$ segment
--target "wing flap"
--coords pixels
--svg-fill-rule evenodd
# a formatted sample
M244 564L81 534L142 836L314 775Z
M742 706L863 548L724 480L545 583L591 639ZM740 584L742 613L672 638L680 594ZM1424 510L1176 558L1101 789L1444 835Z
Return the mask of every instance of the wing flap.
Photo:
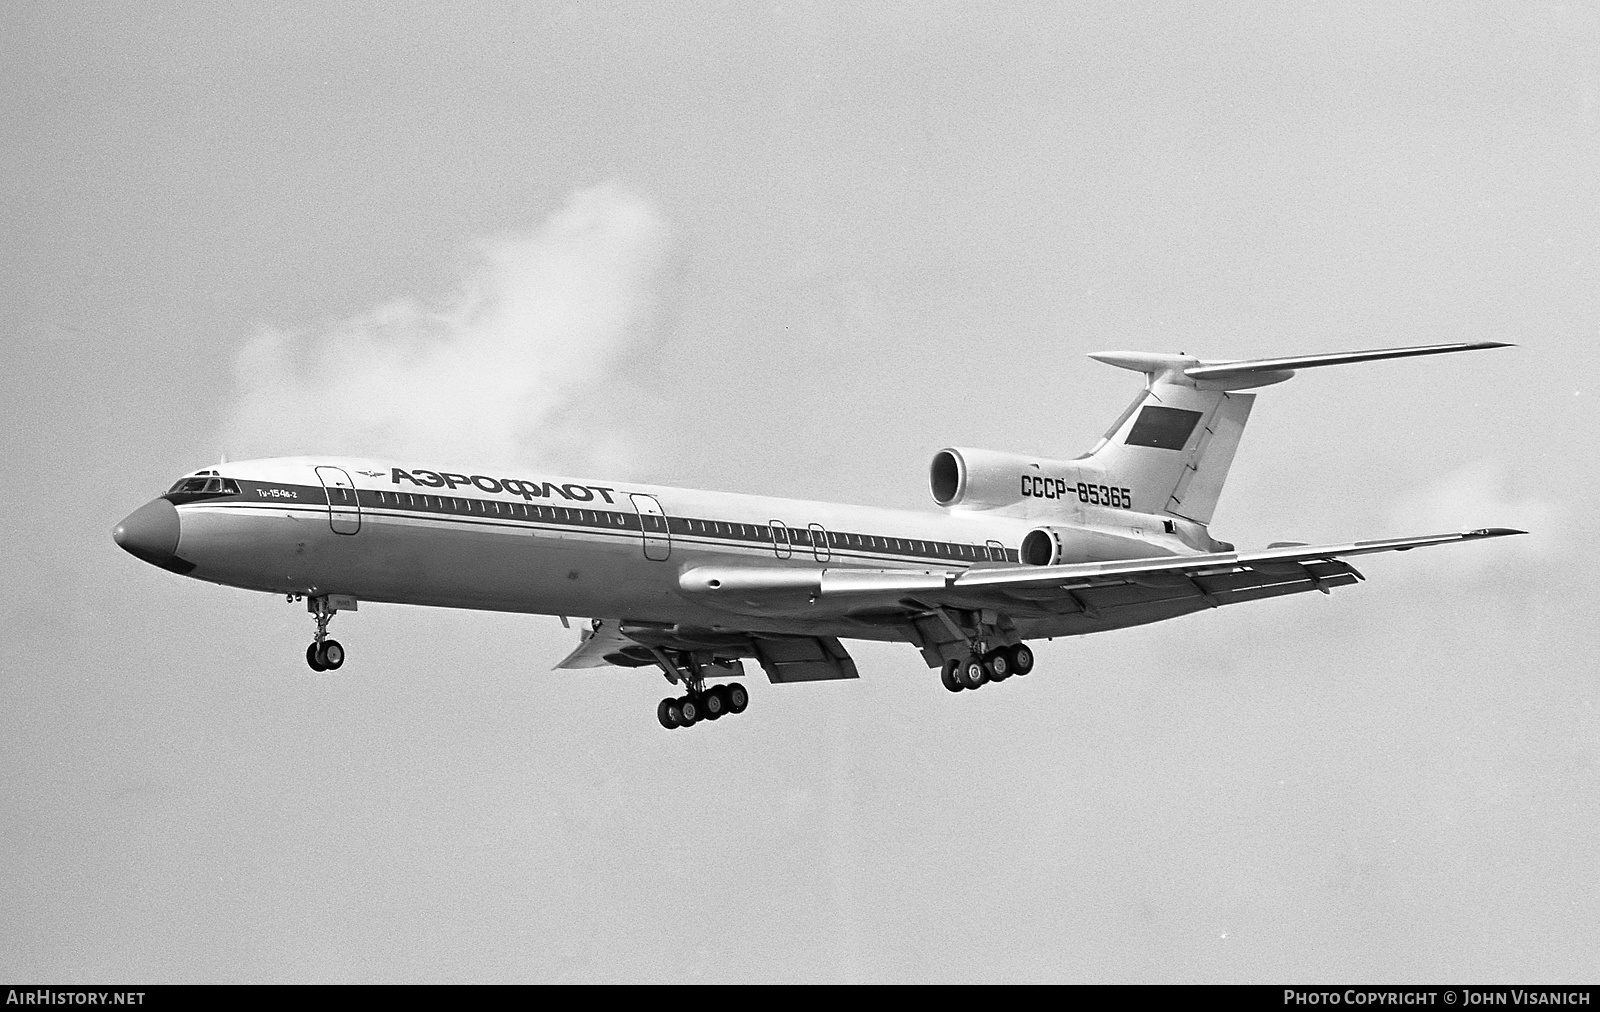
M836 637L775 637L759 636L754 638L754 651L770 682L780 684L809 681L859 678L854 661Z

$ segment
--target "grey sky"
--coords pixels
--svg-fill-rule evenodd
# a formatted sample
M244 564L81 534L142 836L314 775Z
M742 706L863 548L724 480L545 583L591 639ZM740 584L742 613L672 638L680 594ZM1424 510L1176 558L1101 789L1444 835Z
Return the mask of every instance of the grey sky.
M554 5L313 7L7 4L0 14L0 398L7 558L0 607L0 978L60 980L1593 980L1600 965L1600 769L1592 505L1600 486L1591 357L1600 337L1600 17L1587 5L1279 5L1096 11L1029 5ZM1041 647L1037 674L979 694L948 695L910 647L855 646L859 683L753 687L749 714L687 735L661 732L652 712L667 683L641 672L551 673L577 635L548 619L370 606L335 623L353 658L337 676L311 676L300 657L312 623L282 600L181 580L122 554L108 529L183 471L247 452L427 449L663 483L927 508L926 462L944 444L1074 454L1086 449L1134 393L1138 379L1082 357L1109 347L1233 357L1475 339L1519 342L1517 350L1311 372L1262 393L1212 530L1242 545L1524 525L1533 537L1368 561L1364 585Z

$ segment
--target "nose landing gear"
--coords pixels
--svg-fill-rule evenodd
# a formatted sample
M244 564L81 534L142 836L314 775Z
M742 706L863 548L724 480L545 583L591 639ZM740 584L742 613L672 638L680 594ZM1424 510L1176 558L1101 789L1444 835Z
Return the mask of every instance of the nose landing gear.
M340 610L356 610L356 600L352 597L341 595L324 595L307 598L308 611L315 617L316 627L313 642L308 646L305 656L307 664L313 671L320 672L336 670L345 662L345 650L339 642L328 637L327 628L334 614Z

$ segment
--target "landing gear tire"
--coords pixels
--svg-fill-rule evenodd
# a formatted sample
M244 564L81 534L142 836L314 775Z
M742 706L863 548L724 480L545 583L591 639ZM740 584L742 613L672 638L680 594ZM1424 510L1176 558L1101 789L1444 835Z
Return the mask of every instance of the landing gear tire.
M963 691L964 686L959 679L961 661L950 660L943 663L940 675L941 684L949 691L953 693Z
M727 713L729 708L725 689L721 686L715 686L705 693L703 699L706 719L714 721L719 719Z
M678 699L677 703L681 726L688 727L704 718L705 711L700 701L692 695L687 695Z
M658 705L657 714L658 720L665 729L675 729L681 726L681 716L678 710L677 700L670 698L664 698Z
M1031 648L1024 643L1018 643L1007 651L1012 672L1018 675L1026 675L1032 670L1034 663L1034 657Z
M748 694L746 688L740 683L735 682L728 685L725 690L727 695L728 711L733 714L743 713L748 704Z
M307 665L317 672L336 670L345 662L345 653L342 645L327 636L328 626L337 611L334 597L321 596L308 598L308 609L315 619L316 629L311 645L306 649ZM354 608L354 603L350 602L347 607ZM290 595L291 600L297 599L295 595Z
M343 647L338 641L332 639L323 641L318 651L318 658L327 670L336 670L341 667L345 659L345 653Z
M965 689L976 689L982 686L989 678L983 661L978 655L970 655L966 660L962 662L958 674L958 680Z
M985 667L991 681L1001 682L1008 678L1013 672L1008 651L1002 648L990 652L984 659Z

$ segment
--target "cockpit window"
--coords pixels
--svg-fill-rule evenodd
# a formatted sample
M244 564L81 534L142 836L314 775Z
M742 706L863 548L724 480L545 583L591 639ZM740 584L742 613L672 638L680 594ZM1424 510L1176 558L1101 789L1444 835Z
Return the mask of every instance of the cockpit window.
M181 479L169 490L167 494L239 494L240 490L235 480L218 477L207 477L196 476Z

